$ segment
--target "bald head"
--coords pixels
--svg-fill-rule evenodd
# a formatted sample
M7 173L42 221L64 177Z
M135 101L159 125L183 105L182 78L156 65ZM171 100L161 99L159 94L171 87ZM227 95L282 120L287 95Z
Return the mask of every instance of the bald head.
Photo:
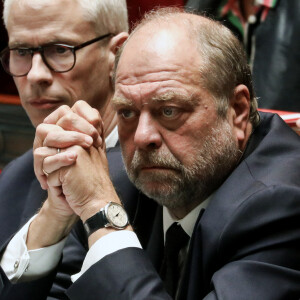
M165 64L172 58L176 60L176 58L182 57L182 62L186 64L193 64L198 75L199 84L213 94L221 116L225 116L228 106L229 101L236 86L243 83L249 90L251 104L250 119L255 126L258 121L257 114L257 104L253 90L252 79L246 56L243 47L234 35L224 26L208 18L201 16L183 12L180 9L168 8L150 12L135 28L123 48L123 53L117 58L116 67L120 60L128 60L130 55L135 59L146 53L144 57L145 61L149 61L154 57L160 56L165 58ZM138 62L131 61L129 72L137 71L134 67ZM181 63L178 59L176 63ZM156 68L161 68L158 64ZM119 76L118 71L115 75ZM151 65L154 66L154 60Z
M145 82L151 80L155 80L155 78L151 79L150 74L150 69L153 74L161 72L170 72L175 69L184 70L184 65L195 65L194 72L197 75L200 64L199 56L196 49L191 40L186 37L185 30L174 24L174 25L158 29L160 25L156 24L154 25L158 27L156 31L151 24L147 24L139 30L135 32L130 41L123 50L123 54L120 58L117 79L117 81L125 77L130 78L143 74Z

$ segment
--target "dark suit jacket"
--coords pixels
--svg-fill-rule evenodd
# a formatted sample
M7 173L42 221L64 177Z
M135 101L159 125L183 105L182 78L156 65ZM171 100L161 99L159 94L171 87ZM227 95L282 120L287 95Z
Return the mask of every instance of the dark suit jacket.
M260 299L267 300L300 299L300 189L299 185L300 161L300 138L277 116L269 114L262 114L262 121L253 133L241 162L215 193L204 213L198 218L191 240L182 287L180 289L180 299L192 300L197 299L212 299L247 300ZM153 206L150 199L138 201L134 219L134 225L146 251L135 248L123 249L107 256L94 265L67 290L67 295L72 299L171 299L165 291L155 268L159 267L162 250L162 217L161 208ZM52 282L55 271L44 278L27 284L18 284L6 290L17 291L18 295L30 295L32 299L44 299L39 296L43 291L39 286L39 281ZM85 238L80 226L77 226L71 235L73 240L70 255L84 250ZM64 265L72 264L71 259ZM73 260L75 266L80 261ZM58 266L59 272L64 264ZM155 217L152 210L156 208Z
M180 300L206 299L251 300L255 299L270 300L300 299L300 143L300 139L277 115L263 114L261 122L252 135L242 160L238 166L218 189L204 213L198 219L192 235ZM152 235L146 247L146 252L140 249L128 248L109 255L97 263L72 285L66 294L72 299L169 299L163 288L160 280L150 259L157 259L161 253L159 242L161 234L161 213L159 209L152 227ZM137 214L147 215L147 211L141 211Z

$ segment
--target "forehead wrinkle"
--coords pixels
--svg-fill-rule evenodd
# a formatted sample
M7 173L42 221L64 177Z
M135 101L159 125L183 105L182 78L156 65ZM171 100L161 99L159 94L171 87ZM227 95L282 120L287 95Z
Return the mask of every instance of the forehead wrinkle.
M197 105L198 105L199 101L197 97L193 95L187 95L172 91L171 91L161 95L152 97L151 100L151 101L156 102L172 102L184 104L185 103L194 107Z
M185 104L189 105L193 107L197 106L199 103L199 98L194 95L189 95L189 96L182 94L176 93L172 91L171 91L158 96L155 96L151 97L150 101L155 103L164 102L169 102ZM116 96L111 100L115 109L119 106L130 106L130 107L134 106L134 101L131 100L124 97ZM147 102L142 105L148 105L151 103Z

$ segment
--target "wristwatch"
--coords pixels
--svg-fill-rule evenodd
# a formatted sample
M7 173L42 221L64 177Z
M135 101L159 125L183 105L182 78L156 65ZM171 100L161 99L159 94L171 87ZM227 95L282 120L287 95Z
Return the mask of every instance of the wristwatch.
M83 224L88 236L90 236L92 233L101 228L108 227L112 227L119 230L123 229L129 224L128 220L128 216L125 210L120 204L112 202L109 202L107 205L94 215L88 219L87 219L85 223Z

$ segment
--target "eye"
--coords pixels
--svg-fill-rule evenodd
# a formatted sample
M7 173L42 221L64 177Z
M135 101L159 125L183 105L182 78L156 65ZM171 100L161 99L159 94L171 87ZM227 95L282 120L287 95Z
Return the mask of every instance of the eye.
M119 115L125 119L128 119L126 120L134 118L136 115L136 114L133 110L127 109L123 109L118 111L118 115Z
M26 56L29 52L29 50L28 49L20 48L18 49L14 49L14 54L17 56L21 57Z
M71 51L66 47L61 46L57 45L52 46L54 47L53 52L55 52L57 54L66 54L64 53Z
M162 107L161 109L161 113L164 117L169 118L173 118L177 116L178 116L179 113L179 109L175 107Z

